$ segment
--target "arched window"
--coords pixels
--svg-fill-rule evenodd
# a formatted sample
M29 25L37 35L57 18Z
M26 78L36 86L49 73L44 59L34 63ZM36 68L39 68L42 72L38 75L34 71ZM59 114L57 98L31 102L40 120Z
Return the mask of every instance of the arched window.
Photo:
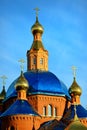
M43 110L43 116L46 116L46 107L44 105Z
M56 117L57 115L57 109L58 108L54 107L53 112L53 116Z
M11 126L10 130L15 130L14 126Z
M36 57L34 57L33 60L33 64L36 64Z
M43 58L40 58L40 64L43 64Z
M50 105L48 105L48 116L52 116L52 106Z

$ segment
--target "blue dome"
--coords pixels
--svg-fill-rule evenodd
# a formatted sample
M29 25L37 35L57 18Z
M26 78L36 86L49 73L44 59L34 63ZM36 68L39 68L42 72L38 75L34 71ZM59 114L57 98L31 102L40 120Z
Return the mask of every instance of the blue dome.
M14 115L21 114L25 115L23 114L28 115L40 116L32 107L26 100L16 100L5 112L0 115L0 117L9 116ZM20 106L20 107L19 108L19 106ZM26 109L25 110L25 108L26 108Z
M80 118L87 118L87 111L84 107L79 104L80 105L76 105L76 109L77 117ZM69 121L73 119L74 117L75 112L74 107L74 105L71 105L69 109L67 111L64 117L64 120Z
M44 72L45 71L27 71L29 72L25 72L24 75L27 80L28 80L29 86L28 94L30 95L31 94L39 94L50 95L54 95L65 96L69 97L69 96L67 88L62 81L61 81L52 73L48 71ZM11 96L16 96L16 92L15 87L14 88L17 78L10 86L8 89L7 93L6 94L6 98L13 97Z

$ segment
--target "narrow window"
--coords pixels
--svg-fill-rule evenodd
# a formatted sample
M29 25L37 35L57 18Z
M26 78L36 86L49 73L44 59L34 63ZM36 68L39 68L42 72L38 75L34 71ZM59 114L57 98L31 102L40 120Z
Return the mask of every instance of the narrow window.
M40 58L40 64L43 64L43 58Z
M46 107L44 105L43 110L43 116L46 116Z
M34 56L33 60L33 64L36 64L36 58Z
M52 106L50 105L48 105L48 116L52 116Z
M53 112L54 117L58 116L57 115L57 108L55 106Z

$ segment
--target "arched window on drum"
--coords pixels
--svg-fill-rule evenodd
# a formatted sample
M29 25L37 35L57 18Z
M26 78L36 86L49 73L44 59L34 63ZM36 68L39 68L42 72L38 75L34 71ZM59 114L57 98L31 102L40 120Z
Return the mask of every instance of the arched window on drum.
M44 106L43 109L43 116L46 116L46 106Z
M48 107L48 116L52 116L52 105L49 104Z
M53 109L53 116L56 117L57 115L57 108L55 106Z

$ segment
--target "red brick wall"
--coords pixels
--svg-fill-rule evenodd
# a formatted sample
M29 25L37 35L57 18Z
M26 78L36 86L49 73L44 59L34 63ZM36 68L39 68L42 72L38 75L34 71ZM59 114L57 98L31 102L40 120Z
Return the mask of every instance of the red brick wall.
M29 96L28 99L29 102L34 108L43 118L40 120L44 120L40 122L43 122L49 119L51 118L51 119L57 118L59 120L62 116L64 112L66 104L66 100L65 97L52 96L40 95L31 95L33 96ZM49 118L48 111L48 105L51 105L52 109L52 115L50 117L50 118ZM46 107L46 114L44 119L43 111L43 107ZM57 110L57 114L55 118L54 116L54 111L53 113L54 109L55 107Z
M19 130L32 130L33 126L34 126L36 130L40 127L40 120L39 122L40 118L41 117L37 117L33 118L33 116L29 115L13 115L15 116L5 117L2 119L2 125L1 130L11 130L9 129L13 126L15 129L16 130L16 129Z

